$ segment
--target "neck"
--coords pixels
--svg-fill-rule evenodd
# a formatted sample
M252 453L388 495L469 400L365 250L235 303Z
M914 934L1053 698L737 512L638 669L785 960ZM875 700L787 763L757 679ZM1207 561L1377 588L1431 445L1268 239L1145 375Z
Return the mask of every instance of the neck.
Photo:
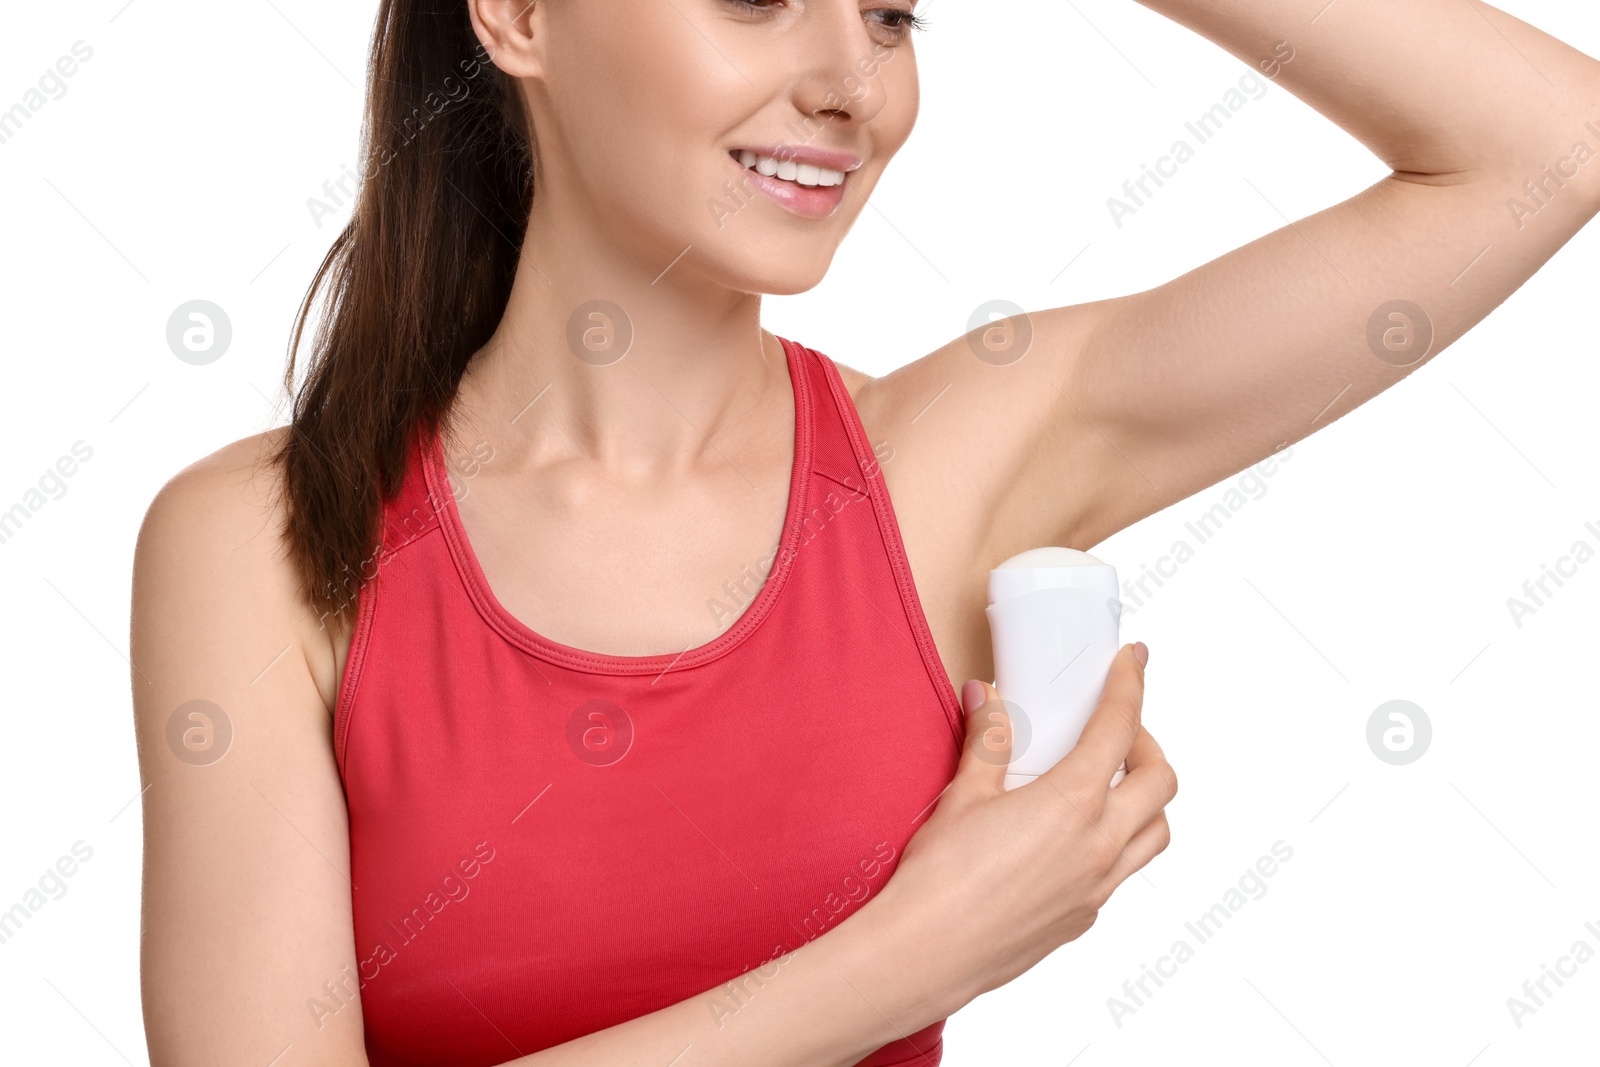
M601 225L588 224L582 211L541 211L536 204L506 310L495 333L468 365L450 418L464 440L486 440L518 466L580 458L594 461L626 480L667 476L689 469L721 445L728 448L727 431L787 395L788 366L779 341L760 327L760 296L719 286L695 271L692 249L642 249L637 239L624 246Z

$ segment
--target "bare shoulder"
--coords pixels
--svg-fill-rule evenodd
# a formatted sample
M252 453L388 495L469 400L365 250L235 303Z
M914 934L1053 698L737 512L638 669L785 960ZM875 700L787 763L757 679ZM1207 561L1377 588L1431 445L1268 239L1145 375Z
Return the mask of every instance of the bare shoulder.
M228 582L253 584L269 578L261 564L277 555L278 533L281 529L280 478L270 459L287 426L246 437L226 445L182 468L164 483L147 508L138 538L135 561L149 568L177 567L173 573L146 574L186 581L185 573L197 576L226 566L234 571ZM211 572L212 580L222 576Z
M291 427L281 426L231 442L193 462L169 478L156 495L151 507L172 507L174 501L192 501L195 495L222 497L208 502L237 510L239 505L258 512L270 505L278 487L278 478L270 459Z
M858 398L862 389L870 383L877 380L872 376L838 362L834 361L841 378L853 401Z
M355 966L348 874L348 820L325 695L316 665L316 622L300 602L296 577L285 549L281 484L272 455L285 430L274 430L235 441L183 468L164 483L146 510L135 551L130 649L134 719L145 818L140 977L146 1034L152 1063L242 1063L270 1047L315 1048L318 1063L360 1063L362 1028L358 1003L325 1021L303 1009L305 992Z
M223 619L237 614L239 623L269 624L280 649L290 643L314 669L325 657L331 665L330 638L300 601L299 580L285 551L282 472L272 458L291 428L283 426L235 440L183 467L164 483L147 508L137 539L134 570L134 623L153 622L152 614L195 610L205 604L220 611ZM326 689L326 666L315 669L318 689Z
M247 514L259 520L271 506L279 484L270 460L271 454L280 444L289 427L284 426L245 437L230 443L187 465L166 481L147 510L146 522L177 512L199 510L220 512L217 517L220 522L238 521Z

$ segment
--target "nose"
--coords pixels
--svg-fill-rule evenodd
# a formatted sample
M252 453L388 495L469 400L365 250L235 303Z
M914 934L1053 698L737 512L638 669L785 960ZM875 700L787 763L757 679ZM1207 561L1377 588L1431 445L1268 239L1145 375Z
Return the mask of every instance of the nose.
M807 5L805 24L793 42L798 72L792 93L798 110L822 123L865 123L882 111L888 98L881 67L894 56L893 50L877 48L864 25L856 0L840 3Z

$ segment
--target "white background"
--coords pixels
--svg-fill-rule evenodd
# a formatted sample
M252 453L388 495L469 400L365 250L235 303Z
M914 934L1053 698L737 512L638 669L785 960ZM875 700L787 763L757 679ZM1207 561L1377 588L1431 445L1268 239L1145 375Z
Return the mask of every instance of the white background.
M1226 526L1122 627L1152 647L1146 719L1182 777L1170 849L1120 890L1089 934L948 1022L947 1064L1158 1065L1195 1062L1290 1065L1594 1063L1600 960L1588 963L1518 1028L1505 1001L1581 939L1600 952L1600 863L1595 858L1596 675L1600 562L1589 563L1519 628L1505 602L1581 539L1600 548L1594 439L1600 227L1590 227L1469 336L1371 403L1300 444ZM281 423L278 388L293 309L346 212L315 226L304 202L355 162L370 2L94 0L79 4L9 4L0 27L0 109L12 105L79 39L94 55L0 152L6 393L0 510L15 504L81 438L94 455L0 552L5 668L0 910L16 902L80 839L94 854L0 951L0 1057L10 1062L144 1063L137 967L141 829L126 655L131 563L136 531L152 495L175 471L226 443ZM1362 146L1277 86L1252 102L1120 230L1104 203L1249 69L1214 46L1127 0L935 2L917 46L925 91L920 125L817 290L767 302L768 328L879 375L965 332L972 308L999 297L1036 310L1157 285L1283 223L1350 197L1386 172ZM1226 490L1224 482L1142 522L1096 549L1128 578L1153 565ZM225 307L235 334L225 359L201 368L175 360L164 335L173 308L198 297ZM1415 701L1433 723L1433 744L1417 763L1391 767L1367 749L1366 720L1381 702ZM1568 0L1505 0L1504 8L1589 52L1600 55L1600 9ZM1205 945L1184 930L1281 839L1294 854ZM1106 1003L1182 937L1196 954L1119 1026Z

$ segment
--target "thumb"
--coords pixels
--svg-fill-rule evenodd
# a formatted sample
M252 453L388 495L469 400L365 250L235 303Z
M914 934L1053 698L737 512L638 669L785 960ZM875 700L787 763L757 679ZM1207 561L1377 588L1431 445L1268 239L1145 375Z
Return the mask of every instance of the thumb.
M966 723L966 734L962 757L954 781L983 792L994 792L1002 789L1006 770L1011 760L1012 726L1006 704L1000 699L994 687L980 680L974 679L966 682L962 689L962 702Z

